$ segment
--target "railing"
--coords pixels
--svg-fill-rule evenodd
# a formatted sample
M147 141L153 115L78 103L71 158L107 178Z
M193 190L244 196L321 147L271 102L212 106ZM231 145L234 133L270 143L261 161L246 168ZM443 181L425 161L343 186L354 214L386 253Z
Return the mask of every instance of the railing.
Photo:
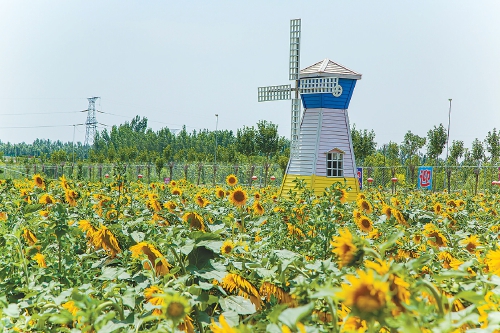
M175 180L184 179L199 185L211 185L224 184L227 176L235 173L241 185L264 186L268 184L282 184L283 172L277 164L269 164L267 172L267 179L264 165L251 164L237 165L222 164L218 165L198 163L172 163L164 166L159 175L154 164L124 164L124 175L130 180L141 179L148 182L161 182L171 179ZM67 178L94 181L101 181L113 176L116 169L116 164L32 164L28 165L10 164L0 164L0 179L17 179L30 178L35 174L39 173L50 179L59 179L63 174Z

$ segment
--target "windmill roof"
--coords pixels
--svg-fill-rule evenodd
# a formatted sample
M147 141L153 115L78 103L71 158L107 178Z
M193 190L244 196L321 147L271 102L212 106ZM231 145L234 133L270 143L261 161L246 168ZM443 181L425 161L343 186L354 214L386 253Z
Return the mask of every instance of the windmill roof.
M325 59L305 68L300 71L300 78L323 77L327 77L334 76L340 78L353 79L360 80L362 75L358 73L351 70L344 66L325 58Z

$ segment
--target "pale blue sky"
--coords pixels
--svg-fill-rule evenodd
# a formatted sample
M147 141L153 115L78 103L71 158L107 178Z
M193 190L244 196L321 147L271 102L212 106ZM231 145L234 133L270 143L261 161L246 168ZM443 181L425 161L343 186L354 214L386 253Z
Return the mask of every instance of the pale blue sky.
M477 137L483 140L489 130L500 127L500 1L488 1L203 1L1 1L0 8L0 141L32 142L36 137L72 141L74 127L38 128L4 128L22 126L51 125L71 125L86 122L85 113L30 115L25 113L62 112L84 110L88 107L87 97L102 96L97 109L123 117L98 114L98 122L108 125L120 124L138 114L148 118L153 129L164 127L177 128L185 124L189 130L204 128L215 129L215 113L219 114L219 129L235 129L256 124L261 118L279 124L280 134L289 137L290 101L257 103L257 86L288 84L289 19L302 18L301 69L328 57L364 75L356 87L349 110L350 121L361 129L374 129L378 144L394 141L400 143L408 130L423 136L432 126L442 123L447 127L449 98L453 98L450 140L465 140L467 147ZM76 141L84 141L85 127L76 128Z

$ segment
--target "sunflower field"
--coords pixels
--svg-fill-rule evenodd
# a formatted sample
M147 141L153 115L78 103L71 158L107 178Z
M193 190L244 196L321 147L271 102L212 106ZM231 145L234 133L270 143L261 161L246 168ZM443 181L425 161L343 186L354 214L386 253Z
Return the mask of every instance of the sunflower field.
M500 217L500 196L496 190L474 196L464 191L453 193L402 190L393 195L373 188L359 194L356 202L346 202L347 187L340 181L318 197L309 192L301 182L296 183L296 192L280 198L276 187L252 188L239 186L237 176L228 175L226 185L218 187L200 187L184 181L173 181L168 184L128 181L118 173L103 182L74 181L63 176L55 181L38 174L31 179L0 181L0 328L5 332L378 332L500 332Z

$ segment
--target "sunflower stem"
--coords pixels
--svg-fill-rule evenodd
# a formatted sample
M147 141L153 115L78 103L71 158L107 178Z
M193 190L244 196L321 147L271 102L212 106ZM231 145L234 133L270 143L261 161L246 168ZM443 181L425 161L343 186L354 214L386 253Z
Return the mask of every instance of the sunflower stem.
M186 272L186 270L184 264L177 253L176 252L171 246L170 249L174 256L176 260L179 264L181 267L182 273L185 274Z
M440 316L444 316L445 312L443 307L443 303L442 296L437 289L435 285L434 285L429 281L428 281L424 279L420 281L431 293L435 299L436 302L438 306Z
M18 252L24 272L26 281L26 287L28 290L29 286L29 279L28 270L27 266L26 259L22 250L22 243L21 243L19 238L14 235L10 234L6 234L6 236L10 236L14 238L16 242L16 248Z

